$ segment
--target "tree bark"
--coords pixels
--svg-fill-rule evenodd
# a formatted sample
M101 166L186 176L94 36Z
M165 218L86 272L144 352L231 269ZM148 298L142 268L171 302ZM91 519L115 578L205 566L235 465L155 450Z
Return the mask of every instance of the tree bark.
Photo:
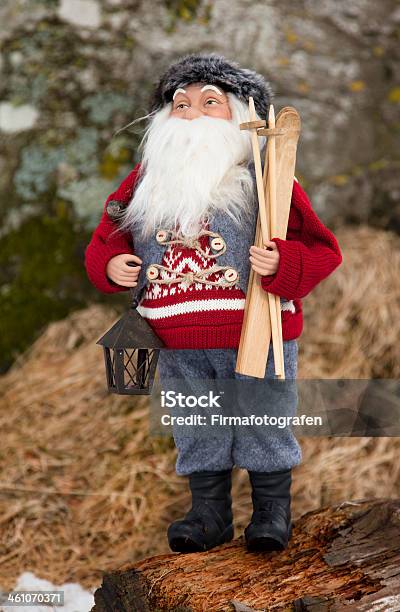
M292 536L288 548L282 552L262 553L247 552L243 536L229 543L204 553L181 554L177 553L156 556L121 568L104 576L102 585L95 593L95 605L91 612L226 612L259 612L267 610L287 610L321 612L368 610L391 612L400 611L400 499L375 499L371 500L358 500L309 512L294 522Z

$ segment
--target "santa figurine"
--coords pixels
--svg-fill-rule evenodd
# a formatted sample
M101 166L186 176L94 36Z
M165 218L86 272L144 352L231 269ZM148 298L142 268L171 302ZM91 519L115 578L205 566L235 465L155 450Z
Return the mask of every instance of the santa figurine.
M302 299L341 263L342 256L335 236L318 218L298 181L294 180L286 240L274 237L261 248L254 246L258 209L250 131L239 130L239 124L249 120L248 101L253 96L258 120L267 118L272 92L263 76L216 54L190 54L173 63L162 76L153 93L147 128L140 148L141 160L107 200L102 217L86 250L85 263L89 280L102 292L111 294L135 287L139 302L138 311L166 345L159 355L159 381L174 379L241 380L235 369L250 269L261 275L262 289L280 297L285 375L287 379L297 379L298 340L303 328ZM302 461L301 448L290 428L278 432L270 427L260 427L249 437L236 437L228 434L198 438L196 431L173 429L177 450L176 473L188 478L192 499L192 506L183 519L173 522L168 529L168 540L172 551L191 552L208 550L233 538L231 480L233 466L248 470L252 490L253 514L244 532L248 550L283 550L291 537L291 470ZM275 377L273 354L270 344L264 384ZM293 414L296 408L297 394L288 394L286 409Z

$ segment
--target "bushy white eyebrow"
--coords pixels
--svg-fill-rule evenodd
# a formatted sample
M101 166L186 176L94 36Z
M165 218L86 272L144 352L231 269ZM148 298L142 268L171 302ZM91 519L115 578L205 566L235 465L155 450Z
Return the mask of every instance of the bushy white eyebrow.
M201 90L201 92L205 91L207 89L214 90L217 94L222 95L222 92L215 86L210 84L206 84Z
M177 94L180 93L186 94L186 90L182 88L177 88L174 94L173 95L173 100L174 100Z

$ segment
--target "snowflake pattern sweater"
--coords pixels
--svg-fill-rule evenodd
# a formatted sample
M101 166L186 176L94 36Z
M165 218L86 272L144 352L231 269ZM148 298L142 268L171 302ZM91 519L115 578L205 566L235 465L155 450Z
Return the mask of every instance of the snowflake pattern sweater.
M216 272L206 278L223 284L211 285L199 282L181 279L177 282L162 284L149 280L138 310L146 319L168 348L238 348L243 319L245 295L236 284L223 283L223 272ZM301 335L303 328L302 299L342 262L342 256L335 236L317 217L306 194L297 181L294 181L286 240L273 237L281 256L276 274L262 277L261 284L264 289L290 301L282 305L282 330L283 340L295 339ZM123 253L134 253L131 232L115 231L118 225L107 215L106 206L111 201L126 205L132 197L140 168L139 163L115 191L108 198L99 224L93 234L85 253L85 264L89 280L104 294L130 290L114 283L106 276L106 268L110 258ZM170 271L161 270L161 274L155 274L165 280L187 272L197 273L219 262L210 257L210 238L205 234L199 238L200 249L181 244L166 245L162 266Z

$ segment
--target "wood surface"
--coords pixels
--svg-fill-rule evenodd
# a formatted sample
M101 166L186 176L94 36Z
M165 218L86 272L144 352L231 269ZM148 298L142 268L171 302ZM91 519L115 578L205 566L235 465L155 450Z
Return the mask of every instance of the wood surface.
M277 184L276 179L276 146L275 137L271 133L275 128L275 115L272 103L269 108L268 125L270 129L268 140L267 152L268 160L268 176L266 182L266 192L268 189L267 204L267 210L270 214L269 221L270 235L269 239L276 235ZM283 344L280 297L278 295L270 294L269 304L270 309L274 307L275 311L271 317L272 329L273 351L274 357L275 373L279 379L285 379L284 360ZM276 327L274 327L276 321Z
M263 175L260 148L258 137L256 129L251 129L251 135L256 181L259 209L259 215L261 227L262 245L265 245L270 240L270 220L269 210L266 203L266 193L263 181ZM282 356L279 346L279 336L278 323L280 316L279 312L279 319L275 302L275 296L273 294L267 293L268 304L273 344L275 374L282 375ZM256 123L256 115L253 97L249 97L249 109L250 125ZM252 352L251 357L254 365L249 367L257 367L261 357L256 353ZM275 178L275 149L272 142L268 141L269 151L273 149L274 159L273 173ZM273 179L272 183L275 189L274 198L274 203L276 207L276 200L275 196L276 190L276 184ZM271 192L269 192L269 202L271 202ZM272 170L268 173L272 177Z
M243 536L207 552L186 554L172 553L145 559L135 564L126 565L104 576L101 587L95 592L95 605L91 612L235 612L287 611L336 612L373 611L398 612L400 608L400 499L369 499L351 501L307 513L294 522L292 537L285 551L266 553L251 553L247 551Z
M261 277L251 269L250 272L242 327L235 370L236 372L258 378L264 378L271 338L271 323L268 293L261 287ZM296 110L291 107L283 107L276 117L276 128L288 130L285 135L276 137L276 196L277 200L276 215L276 233L273 237L286 238L287 229L295 169L297 144L300 131L300 118ZM262 247L263 243L260 225L260 215L258 215L254 245ZM264 166L264 192L267 199L265 204L267 208L269 195L266 189L268 172L268 164Z

